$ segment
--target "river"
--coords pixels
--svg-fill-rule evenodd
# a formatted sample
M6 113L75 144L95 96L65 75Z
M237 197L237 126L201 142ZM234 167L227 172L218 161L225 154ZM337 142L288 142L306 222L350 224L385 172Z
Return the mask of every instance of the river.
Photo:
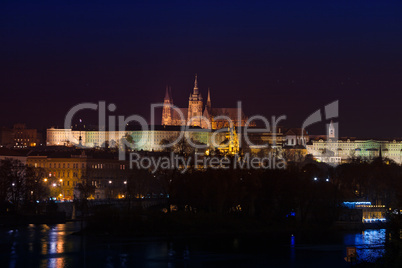
M14 229L0 229L0 259L1 267L147 267L351 267L344 259L347 246L355 246L360 260L374 260L383 254L386 237L386 229L372 229L361 232L335 233L327 237L323 237L317 242L296 235L273 241L266 238L246 238L242 237L220 238L181 238L169 239L165 238L119 239L88 238L71 234L80 230L80 222L69 222L65 224L48 225L44 224L27 226Z

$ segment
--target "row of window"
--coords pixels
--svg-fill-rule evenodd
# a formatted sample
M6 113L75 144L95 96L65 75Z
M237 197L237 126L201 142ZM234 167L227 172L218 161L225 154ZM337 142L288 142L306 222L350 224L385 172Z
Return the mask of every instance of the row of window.
M113 164L95 164L91 165L91 168L94 169L104 169L104 168L108 169L117 168L117 165ZM126 169L126 165L122 164L124 165L119 165L119 169L121 170L125 170Z
M62 171L64 172L52 172L54 173L50 172L49 175L49 177L55 176L53 177L69 178L76 178L78 177L78 173L76 172L72 172L68 171L66 172ZM70 176L71 175L73 176Z
M70 163L48 163L48 168L70 168ZM47 163L34 163L34 167L43 167L43 168L47 167L46 164ZM79 167L79 163L72 163L72 168L78 169ZM81 168L85 168L85 163L82 163L81 166Z
M63 181L62 184L62 186L75 186L77 185L77 181L71 181L71 185L70 185L70 181Z

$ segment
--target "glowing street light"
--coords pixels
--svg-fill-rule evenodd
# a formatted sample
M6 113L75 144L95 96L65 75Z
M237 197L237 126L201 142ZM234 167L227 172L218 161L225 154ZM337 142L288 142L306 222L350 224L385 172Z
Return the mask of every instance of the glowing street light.
M55 187L56 187L56 183L53 183L52 186Z
M47 182L47 178L44 178L44 182Z
M112 181L110 179L109 184L112 184Z
M314 181L317 181L318 180L316 176L314 179Z
M124 184L127 184L127 181L124 181Z

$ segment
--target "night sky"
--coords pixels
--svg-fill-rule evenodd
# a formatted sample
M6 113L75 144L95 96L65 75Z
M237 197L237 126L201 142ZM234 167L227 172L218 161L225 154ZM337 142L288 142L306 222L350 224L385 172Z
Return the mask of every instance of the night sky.
M198 73L200 90L206 100L207 87L211 88L213 107L235 107L237 101L241 99L246 115L262 114L268 116L285 114L288 118L284 125L298 127L309 114L336 100L340 100L340 113L339 120L341 136L388 137L402 137L402 91L402 1L396 1L307 1L276 1L281 3L238 1L159 1L92 2L76 1L32 1L2 1L0 5L0 125L11 127L13 123L20 122L39 129L62 124L66 113L75 103L104 100L117 105L116 115L140 114L149 117L150 103L162 102L166 85L172 86L173 98L176 105L187 108L189 95L193 86L194 74ZM80 115L87 122L96 124L94 112ZM322 123L309 131L318 134L325 133Z

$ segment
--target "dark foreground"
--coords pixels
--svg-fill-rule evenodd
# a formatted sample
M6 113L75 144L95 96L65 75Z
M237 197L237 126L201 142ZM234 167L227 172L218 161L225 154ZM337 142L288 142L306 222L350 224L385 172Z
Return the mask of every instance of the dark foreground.
M323 236L311 237L315 235L282 235L271 238L270 236L238 235L172 236L143 237L125 236L115 236L108 234L94 236L77 234L81 229L81 222L70 222L63 224L47 225L43 224L0 230L0 262L3 267L351 267L344 259L347 246L356 246L360 261L376 261L385 251L385 243L389 235L384 229L375 229L345 233L333 232Z

